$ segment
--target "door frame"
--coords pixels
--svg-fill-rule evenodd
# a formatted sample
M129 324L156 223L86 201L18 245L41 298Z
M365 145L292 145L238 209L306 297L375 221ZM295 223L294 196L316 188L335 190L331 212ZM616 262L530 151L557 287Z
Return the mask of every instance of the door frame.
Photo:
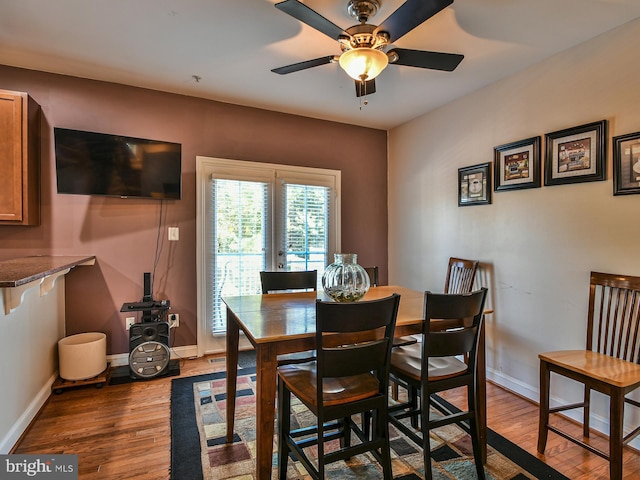
M215 348L207 350L208 341L205 337L207 330L206 304L207 300L206 291L208 287L206 257L205 247L207 243L209 233L206 226L209 199L206 194L208 190L207 185L213 169L225 175L234 175L241 171L246 178L257 177L264 179L269 171L280 172L286 172L285 178L302 178L316 175L335 176L335 189L333 201L335 208L335 221L332 238L329 239L329 245L334 245L334 251L328 251L328 264L334 252L339 252L341 247L341 170L336 170L256 162L201 156L196 156L196 239L197 311L197 355L201 356L211 353L224 353L226 349L226 335L220 335L220 339L214 340ZM252 348L248 340L241 333L240 344L240 349ZM273 176L275 181L283 175ZM272 230L272 236L276 234Z

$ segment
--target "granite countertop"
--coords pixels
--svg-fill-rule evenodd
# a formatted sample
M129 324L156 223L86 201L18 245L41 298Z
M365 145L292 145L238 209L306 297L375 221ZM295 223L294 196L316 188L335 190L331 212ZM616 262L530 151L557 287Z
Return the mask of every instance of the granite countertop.
M93 264L95 261L95 256L30 256L10 260L0 261L0 288L6 288L17 287L53 274L63 270L84 264Z

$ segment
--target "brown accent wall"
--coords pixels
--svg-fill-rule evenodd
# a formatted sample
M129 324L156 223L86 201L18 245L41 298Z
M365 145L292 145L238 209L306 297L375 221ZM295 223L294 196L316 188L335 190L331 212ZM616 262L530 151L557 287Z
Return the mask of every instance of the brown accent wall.
M143 273L153 271L160 210L160 201L56 194L53 126L177 142L182 144L183 195L180 201L165 201L162 216L162 248L155 275L154 297L170 299L174 311L180 313L180 327L175 330L175 346L196 344L196 321L195 159L196 155L342 170L342 251L358 252L360 264L380 266L381 281L387 280L387 131L371 129L115 84L21 69L0 65L0 89L28 92L42 107L41 139L42 143L42 224L37 227L0 226L0 260L39 254L67 255L90 254L97 256L97 266L78 268L66 276L66 335L89 331L104 331L108 338L108 354L128 353L128 338L120 308L123 303L140 300L143 293ZM168 243L166 226L180 227L180 241Z

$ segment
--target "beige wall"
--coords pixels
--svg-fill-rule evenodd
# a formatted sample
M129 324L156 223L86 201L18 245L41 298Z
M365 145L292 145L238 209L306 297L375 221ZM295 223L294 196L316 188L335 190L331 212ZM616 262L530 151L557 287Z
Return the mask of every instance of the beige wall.
M94 331L106 332L109 354L128 353L128 337L120 309L123 303L140 300L143 293L143 272L152 272L160 208L160 201L56 194L53 143L53 126L177 142L182 144L183 196L181 200L165 202L162 236L165 240L155 276L154 297L170 299L174 311L180 314L180 325L175 334L174 346L196 345L195 156L205 156L342 170L342 249L357 253L362 264L380 266L383 279L387 279L387 164L387 135L385 131L352 126L189 97L107 83L0 66L0 88L27 92L42 106L42 225L37 227L0 226L0 260L35 254L96 255L96 267L79 270L69 277L66 286L66 334ZM166 242L167 226L180 227L180 242Z
M0 394L0 454L8 453L24 432L51 394L51 388L57 376L57 340L65 336L64 319L65 275L61 273L51 285L51 290L41 290L40 281L32 282L29 286L16 289L21 297L20 304L13 310L9 310L12 303L6 301L4 289L0 289L0 325L2 329L0 340L0 383L3 387Z
M613 196L611 136L640 131L640 49L640 19L613 31L556 56L507 79L490 86L389 132L389 249L390 281L419 289L442 290L448 256L458 256L478 259L483 263L482 282L490 288L490 301L496 312L487 318L489 377L532 398L538 399L538 351L584 347L589 277L590 270L640 276L640 214L640 195ZM604 119L608 120L607 181L545 187L526 190L494 192L492 205L457 207L457 170L461 167L493 161L493 147L541 134L544 153L544 134ZM552 395L567 397L576 393L566 385L552 389Z

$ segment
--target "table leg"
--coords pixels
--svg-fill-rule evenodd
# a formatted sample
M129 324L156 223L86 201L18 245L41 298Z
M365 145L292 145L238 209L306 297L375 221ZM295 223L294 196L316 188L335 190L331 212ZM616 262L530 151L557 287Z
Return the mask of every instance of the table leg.
M226 393L227 397L226 404L226 417L227 423L226 438L227 444L233 441L234 430L235 408L237 384L238 351L239 345L239 326L233 313L227 308L226 356Z
M256 447L257 463L256 467L258 480L270 479L272 471L273 444L275 413L277 358L276 350L273 344L257 344L256 349L256 386L257 390L256 395L257 421L256 429L257 443Z

